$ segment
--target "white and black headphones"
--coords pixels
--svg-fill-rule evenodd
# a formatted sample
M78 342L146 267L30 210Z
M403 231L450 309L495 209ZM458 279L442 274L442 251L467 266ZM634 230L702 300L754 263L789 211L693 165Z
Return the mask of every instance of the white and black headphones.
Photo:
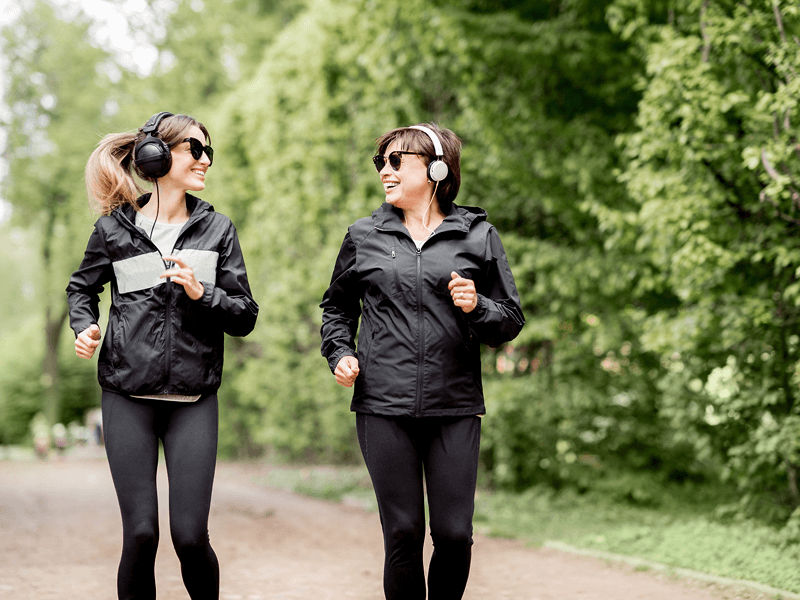
M436 158L430 162L427 168L427 175L429 180L437 183L442 181L447 177L449 170L447 164L442 160L444 156L443 149L441 142L437 135L429 128L424 126L414 125L407 128L423 131L429 136L434 146L434 150L436 154Z

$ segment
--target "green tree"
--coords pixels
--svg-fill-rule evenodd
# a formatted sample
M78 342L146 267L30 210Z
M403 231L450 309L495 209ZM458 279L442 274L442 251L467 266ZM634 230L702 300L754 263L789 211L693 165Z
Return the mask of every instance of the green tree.
M489 209L490 219L502 229L530 321L513 352L515 372L539 366L536 376L552 385L583 377L582 390L596 384L592 402L596 412L623 387L617 374L601 365L609 352L618 351L627 377L640 381L639 416L652 412L653 387L647 378L629 313L625 311L636 266L607 245L596 216L605 205L620 211L631 203L612 174L619 161L613 137L632 126L631 115L639 96L632 89L638 62L605 24L603 8L592 2L532 3L517 13L498 3L475 3L464 10L456 3L336 2L319 0L287 27L269 48L258 71L223 104L220 155L232 157L215 175L224 184L208 193L236 199L229 204L245 224L242 235L256 295L262 307L256 338L261 354L247 362L237 382L239 409L258 441L299 455L308 449L353 449L350 422L344 410L350 391L337 388L318 354L319 303L347 224L377 207L382 198L370 159L376 135L399 125L435 119L464 138L462 204L477 204ZM651 425L626 438L631 447L650 444ZM515 404L530 401L525 391L513 396ZM525 482L538 473L528 469Z
M108 76L110 55L88 43L88 20L60 18L49 3L37 1L26 6L17 19L4 26L2 33L2 51L10 58L4 102L8 109L5 155L9 169L3 183L3 197L13 205L15 222L29 224L37 229L40 280L37 284L37 300L43 312L43 410L52 423L59 419L59 347L68 314L64 290L69 274L79 262L91 223L82 176L86 160L98 139L92 133L107 130L109 119L108 101L113 99L113 85Z
M800 504L797 478L800 465L800 415L796 399L800 375L798 323L800 300L800 211L800 175L797 130L797 100L800 89L800 16L796 2L731 2L712 0L664 3L633 0L618 0L609 10L609 19L625 38L630 38L647 61L635 132L620 137L626 160L620 176L636 206L600 215L602 226L617 233L608 240L647 260L638 271L636 295L642 344L660 355L668 373L661 381L664 413L674 420L676 431L690 432L699 454L719 453L726 460L725 474L742 488L744 505L756 506L766 490L781 502L771 508L782 516ZM645 302L653 293L672 302Z

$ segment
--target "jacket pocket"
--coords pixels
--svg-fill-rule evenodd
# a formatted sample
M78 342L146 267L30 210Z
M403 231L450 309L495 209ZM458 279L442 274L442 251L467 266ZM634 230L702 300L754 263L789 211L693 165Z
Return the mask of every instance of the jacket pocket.
M399 293L401 289L397 259L396 240L393 236L391 243L391 250L392 268L394 277L395 293Z
M371 363L370 358L373 354L372 350L375 342L376 337L380 332L382 328L380 324L376 324L374 327L370 326L363 331L363 340L360 333L357 350L361 376L365 376L369 371L369 367Z

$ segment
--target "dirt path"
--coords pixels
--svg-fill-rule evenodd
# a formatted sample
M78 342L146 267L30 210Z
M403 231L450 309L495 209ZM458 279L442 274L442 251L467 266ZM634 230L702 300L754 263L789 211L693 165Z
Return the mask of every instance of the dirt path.
M354 507L318 501L251 484L252 467L222 463L218 467L210 525L210 537L221 564L221 600L381 600L382 543L377 515ZM104 459L71 459L42 461L0 461L0 599L27 600L110 600L115 598L115 577L120 548L121 525L111 479ZM681 579L606 561L547 549L533 549L512 541L476 536L472 573L464 600L635 600L728 600L769 598L753 591ZM179 566L169 540L167 514L162 509L160 545L156 568L159 600L188 599L181 581ZM165 498L167 480L161 468L159 482L160 498Z

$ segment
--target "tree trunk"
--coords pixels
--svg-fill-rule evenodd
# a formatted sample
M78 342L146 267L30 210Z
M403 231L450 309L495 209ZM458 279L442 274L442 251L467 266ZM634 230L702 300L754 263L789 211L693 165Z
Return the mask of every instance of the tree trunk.
M58 350L64 324L69 312L65 309L53 317L53 310L48 306L46 310L45 335L45 351L43 363L44 404L43 411L51 425L55 424L59 418L59 371Z

